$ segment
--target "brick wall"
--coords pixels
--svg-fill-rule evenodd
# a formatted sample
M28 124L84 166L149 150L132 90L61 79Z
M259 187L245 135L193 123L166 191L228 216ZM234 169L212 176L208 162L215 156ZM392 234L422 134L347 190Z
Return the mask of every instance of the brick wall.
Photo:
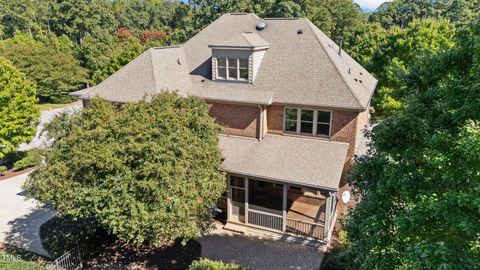
M337 141L349 143L349 147L347 155L347 161L353 156L355 149L357 129L357 120L358 112L340 111L333 111L332 115L331 138L332 140Z
M217 122L225 127L224 131L228 134L242 136L253 137L257 137L258 133L257 134L260 113L259 108L254 106L236 105L230 104L212 103L210 105L209 114L216 119Z
M283 132L283 106L279 106L274 105L267 107L267 125L268 133L277 134L282 134Z

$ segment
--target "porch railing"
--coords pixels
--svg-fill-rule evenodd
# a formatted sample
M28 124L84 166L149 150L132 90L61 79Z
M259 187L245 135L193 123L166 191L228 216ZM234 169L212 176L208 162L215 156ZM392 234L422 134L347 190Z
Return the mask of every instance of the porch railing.
M249 209L248 212L248 223L254 225L260 226L268 228L275 230L282 231L283 221L283 217L279 215L272 214L264 212L251 209Z
M289 233L296 235L318 239L323 239L324 237L324 224L304 221L298 219L288 218L287 216L286 221L286 232Z

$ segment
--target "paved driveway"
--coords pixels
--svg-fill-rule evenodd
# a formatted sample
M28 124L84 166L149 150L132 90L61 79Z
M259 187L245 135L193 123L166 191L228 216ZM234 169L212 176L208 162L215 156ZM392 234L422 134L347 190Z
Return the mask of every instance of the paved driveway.
M54 212L44 208L39 208L34 200L26 200L22 193L22 185L28 176L28 172L5 180L0 181L0 242L28 250L41 255L49 257L48 252L44 249L39 236L39 230L40 226L54 216Z
M201 257L216 260L221 260L226 262L235 263L248 267L252 270L265 270L269 269L284 270L319 270L323 257L323 253L316 248L304 246L297 244L251 237L233 233L222 229L218 229L208 235L201 237L198 241L202 247L202 252Z
M28 144L24 143L19 145L19 151L25 151L34 148L43 147L47 142L46 134L41 133L44 127L44 125L51 121L55 116L64 112L72 113L82 109L81 100L73 103L68 104L66 107L62 108L47 110L41 112L40 117L40 122L37 128L37 132L35 137Z

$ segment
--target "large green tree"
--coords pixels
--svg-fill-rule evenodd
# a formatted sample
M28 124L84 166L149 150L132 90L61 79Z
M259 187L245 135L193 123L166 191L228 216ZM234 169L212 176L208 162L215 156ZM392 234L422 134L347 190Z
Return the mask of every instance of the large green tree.
M5 154L16 150L19 144L28 142L32 139L36 132L36 122L39 116L39 112L36 106L35 89L35 85L31 82L7 60L0 57L0 159L4 158Z
M72 49L73 45L67 37L63 36L58 38L52 35L46 36L39 36L35 39L25 35L19 34L14 37L0 42L0 56L10 60L14 65L31 79L35 81L37 86L37 95L42 102L60 102L65 101L65 92L77 90L85 86L87 79L87 73L85 69L81 67L79 61L74 58Z
M408 74L409 68L416 64L420 58L430 55L433 55L444 52L454 45L455 28L446 20L427 19L425 20L414 20L405 28L393 27L388 30L383 38L380 39L372 56L366 64L367 69L379 80L378 87L372 102L378 116L383 117L400 109L407 95L406 92L408 87L403 83L402 78Z
M196 237L209 223L213 214L214 205L225 189L225 176L219 170L222 156L217 144L217 134L220 128L208 114L208 105L202 100L195 98L182 98L173 93L166 93L152 98L149 102L130 103L120 106L101 100L92 100L91 107L70 117L64 115L48 127L48 134L54 138L54 142L44 164L32 174L25 186L25 190L33 197L42 202L49 202L62 214L72 215L78 218L94 218L103 227L121 239L138 243L147 242L154 245L160 245L175 239Z
M480 21L459 33L454 47L443 53L425 58L413 67L405 80L411 91L405 108L399 115L390 117L373 130L374 150L368 156L358 159L351 178L357 194L361 201L349 216L344 228L347 232L349 246L343 254L343 262L349 262L354 269L480 269L480 261L480 153L480 49Z
M393 26L405 27L414 20L431 18L446 19L457 25L462 25L469 22L473 18L480 12L480 0L444 0L440 1L436 0L395 0L393 1L385 2L372 14L370 20L381 23L382 27L389 28Z

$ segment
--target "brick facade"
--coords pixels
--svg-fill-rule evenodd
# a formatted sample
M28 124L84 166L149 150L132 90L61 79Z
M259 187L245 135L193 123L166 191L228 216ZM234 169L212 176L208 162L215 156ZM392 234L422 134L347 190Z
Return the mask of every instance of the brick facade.
M332 111L332 122L330 138L331 140L349 143L350 147L347 156L347 161L353 156L357 142L357 138L361 133L365 125L368 125L368 112L362 113L347 111ZM268 133L275 134L283 134L283 106L272 105L267 108L267 121ZM361 129L357 124L357 121L361 125Z
M232 104L212 103L210 105L209 114L216 119L217 122L225 127L225 133L233 135L243 136L250 137L258 137L258 129L260 113L260 109L256 106L236 105Z
M273 105L267 108L267 125L268 133L277 134L283 134L283 106L279 106Z

